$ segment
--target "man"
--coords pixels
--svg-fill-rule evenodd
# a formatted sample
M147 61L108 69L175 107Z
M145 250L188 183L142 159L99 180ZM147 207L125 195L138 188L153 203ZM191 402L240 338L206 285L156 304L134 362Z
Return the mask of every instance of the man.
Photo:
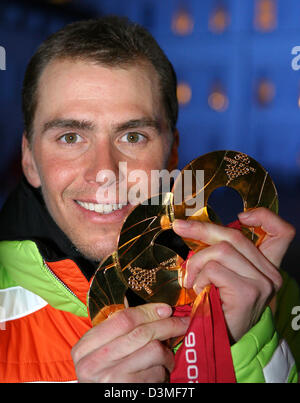
M164 382L174 367L174 355L163 342L169 338L185 335L190 319L173 317L171 306L159 303L131 307L116 313L92 329L85 302L90 280L100 261L116 248L118 235L124 219L133 207L126 199L100 200L96 193L100 186L122 188L125 183L129 192L133 185L127 178L136 169L142 169L150 176L151 170L177 167L177 118L176 77L171 65L155 41L142 27L116 17L108 17L100 20L74 23L50 37L38 50L30 62L25 76L23 92L24 130L22 164L25 177L7 202L1 213L0 278L2 315L6 330L0 332L0 378L2 382L70 381L91 382ZM287 343L278 339L290 334L289 319L279 303L274 312L282 331L279 336L275 329L268 303L281 286L282 279L277 269L294 234L293 227L266 209L258 209L240 216L241 223L252 226L262 226L267 235L259 250L237 230L204 223L175 222L174 229L179 235L201 240L211 246L194 255L188 262L185 286L199 293L210 282L219 288L226 323L232 344L232 353L237 381L295 381L297 377L295 362L290 350L296 355L297 334L293 333ZM299 304L299 291L288 278L283 286L296 294L291 306ZM108 170L116 174L116 181L107 181L103 173ZM119 168L119 162L126 163L127 177Z

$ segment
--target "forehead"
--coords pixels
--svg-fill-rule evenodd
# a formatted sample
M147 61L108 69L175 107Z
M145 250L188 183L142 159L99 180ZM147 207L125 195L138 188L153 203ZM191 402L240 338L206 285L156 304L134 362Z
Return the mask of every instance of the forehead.
M161 109L160 106L161 100L158 75L153 66L145 62L139 62L121 67L111 67L89 61L65 59L67 60L56 60L50 63L43 72L39 82L37 97L37 112L36 116L40 116L44 114L54 113L64 107L64 112L68 112L66 108L75 109L79 110L82 106L94 103L94 107L97 104L99 111L112 107L118 107L127 105L127 108L133 108L144 109L148 113L152 111Z

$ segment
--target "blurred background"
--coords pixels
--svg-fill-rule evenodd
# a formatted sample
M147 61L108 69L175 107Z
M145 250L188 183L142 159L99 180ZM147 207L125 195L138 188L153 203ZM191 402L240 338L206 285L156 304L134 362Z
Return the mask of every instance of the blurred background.
M178 126L181 136L179 168L183 168L191 160L207 152L222 149L230 149L244 152L259 161L270 173L278 189L280 214L297 228L298 233L285 258L283 265L300 283L300 73L294 48L298 46L300 56L300 0L105 0L68 0L36 1L0 0L0 50L5 50L5 66L0 65L0 207L20 176L20 145L23 126L21 110L21 90L23 77L27 63L39 44L49 35L70 22L110 14L126 16L148 28L160 44L173 64L178 76L178 95L180 110ZM232 193L216 201L220 215L242 210L242 201Z

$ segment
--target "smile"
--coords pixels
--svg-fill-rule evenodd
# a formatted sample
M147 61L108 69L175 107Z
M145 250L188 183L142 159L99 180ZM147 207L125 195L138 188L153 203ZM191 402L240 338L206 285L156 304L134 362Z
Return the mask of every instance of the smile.
M76 200L77 203L82 207L87 210L102 214L109 214L114 211L121 210L127 204L97 204L85 202L83 202Z

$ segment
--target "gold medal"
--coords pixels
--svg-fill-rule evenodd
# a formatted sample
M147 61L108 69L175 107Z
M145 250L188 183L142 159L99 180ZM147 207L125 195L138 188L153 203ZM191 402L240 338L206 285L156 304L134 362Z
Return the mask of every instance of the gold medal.
M119 236L118 249L110 256L101 263L92 281L88 297L89 313L94 326L114 312L125 307L124 300L129 291L135 295L141 303L152 302L163 302L173 306L184 305L193 302L196 296L193 290L188 290L182 287L182 280L185 274L182 263L186 259L188 250L196 251L207 246L201 242L190 239L182 239L173 232L172 225L175 219L184 219L220 223L215 213L207 204L209 197L214 190L220 187L231 187L239 193L243 201L244 211L259 207L266 207L277 213L278 209L278 198L276 189L267 171L255 160L243 153L232 151L216 151L201 156L194 160L185 167L175 182L171 192L164 193L151 198L145 203L138 205L125 220ZM263 240L264 232L259 228L242 227L243 233L257 245Z
M189 219L201 221L213 222L217 222L217 217L207 204L209 197L215 189L222 187L229 187L237 191L240 195L243 201L244 212L259 207L265 207L278 214L278 195L274 184L269 174L257 161L243 153L232 151L216 151L204 155L194 160L183 169L182 174L186 171L192 171L194 175L197 171L202 170L204 174L203 186L198 190L194 180L191 184L181 183L184 179L184 175L180 175L174 186L172 192L177 194L184 190L185 198L182 194L183 203L179 205L174 204L174 216L178 219ZM243 233L258 246L263 239L264 233L260 228L254 228L242 227ZM186 212L188 211L190 203L189 202L197 197L201 197L203 201L201 208L194 212L192 216L187 216ZM202 243L196 243L192 240L185 240L191 250L198 250Z

